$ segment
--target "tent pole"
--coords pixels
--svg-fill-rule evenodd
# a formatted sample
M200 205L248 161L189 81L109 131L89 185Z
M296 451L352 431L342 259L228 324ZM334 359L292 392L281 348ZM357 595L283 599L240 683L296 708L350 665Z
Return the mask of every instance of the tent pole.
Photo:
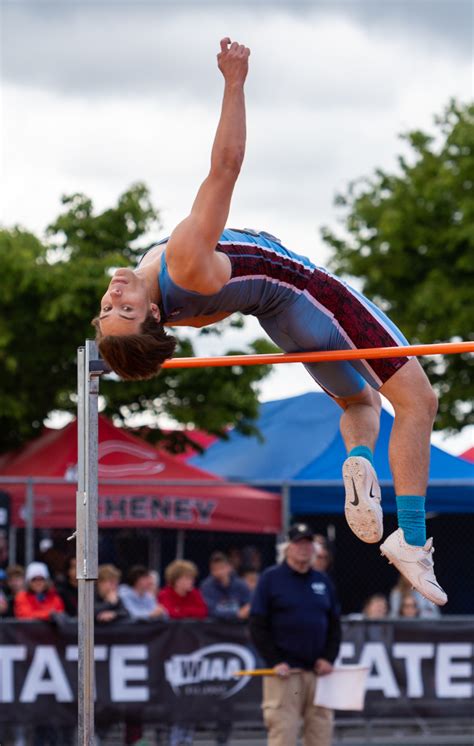
M17 561L17 526L10 525L9 529L8 548L8 561L9 565L14 565Z
M25 545L25 567L27 567L30 563L34 561L34 486L32 478L28 478L26 488L26 510Z
M281 486L281 529L280 540L286 540L287 535L290 523L290 508L291 488L289 482L283 482Z
M178 529L176 537L176 559L183 559L184 557L185 535L185 531L182 529Z
M149 544L148 551L149 553L148 564L150 568L158 572L160 580L162 576L161 559L161 535L159 529L153 529L149 529Z
M78 479L76 503L77 519L77 569L78 591L78 746L95 746L94 726L94 703L95 681L94 658L94 587L98 572L98 400L100 371L97 366L98 354L95 342L87 340L85 346L78 349L77 358L78 368Z

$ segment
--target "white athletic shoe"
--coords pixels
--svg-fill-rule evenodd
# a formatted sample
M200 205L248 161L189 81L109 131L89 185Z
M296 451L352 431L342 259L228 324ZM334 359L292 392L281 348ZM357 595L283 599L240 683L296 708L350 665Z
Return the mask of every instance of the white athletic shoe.
M346 459L343 465L343 475L345 490L345 513L346 519L351 529L359 539L367 543L375 543L381 540L383 535L383 515L381 505L381 492L376 473L371 464L365 457L354 456Z
M448 601L447 594L439 585L434 574L433 555L434 550L432 537L428 539L423 547L409 545L405 540L403 530L399 528L389 536L380 547L381 554L387 558L411 584L413 588L420 592L423 596L433 603L442 606Z

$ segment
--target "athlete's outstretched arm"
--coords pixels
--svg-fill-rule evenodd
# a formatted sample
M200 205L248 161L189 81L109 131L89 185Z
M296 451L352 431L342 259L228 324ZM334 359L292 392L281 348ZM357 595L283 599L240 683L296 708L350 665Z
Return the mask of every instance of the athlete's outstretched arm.
M214 249L226 223L234 187L244 158L246 133L244 85L248 70L249 49L227 38L221 41L221 51L218 55L218 65L225 79L225 84L221 114L212 150L210 172L198 192L189 216L176 227L169 240L166 251L167 260L174 279L189 286L185 274L201 285L208 276L210 281L219 284L219 275L223 276L221 285L227 280L224 276L228 266L219 261ZM196 273L202 276L200 280ZM207 292L205 287L201 292Z

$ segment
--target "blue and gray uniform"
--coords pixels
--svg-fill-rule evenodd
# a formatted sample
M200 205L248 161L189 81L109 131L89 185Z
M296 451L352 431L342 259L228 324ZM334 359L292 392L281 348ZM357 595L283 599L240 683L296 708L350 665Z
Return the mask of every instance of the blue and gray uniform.
M285 662L291 667L312 670L317 659L322 658L333 663L338 653L341 636L339 604L332 583L327 575L311 569L304 573L293 570L287 563L283 562L264 571L255 590L250 613L250 629L252 640L266 664L272 667L279 663Z
M163 252L159 281L164 321L169 323L201 316L238 312L256 316L263 328L274 342L286 352L397 346L407 344L406 339L386 315L369 300L326 270L313 264L309 259L285 248L277 238L265 232L225 229L215 249L229 256L232 270L230 279L218 293L206 295L181 288L171 279ZM305 366L312 377L330 394L338 398L358 393L367 382L377 390L409 359L402 358L314 363Z

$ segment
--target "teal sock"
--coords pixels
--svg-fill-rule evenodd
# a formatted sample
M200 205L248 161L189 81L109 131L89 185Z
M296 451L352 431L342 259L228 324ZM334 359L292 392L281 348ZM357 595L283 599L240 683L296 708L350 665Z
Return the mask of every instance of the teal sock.
M357 446L352 448L347 457L360 456L366 458L370 462L372 466L374 466L373 455L372 451L369 447L365 446Z
M399 527L403 529L405 539L408 544L415 546L424 546L426 539L425 508L425 496L404 495L396 496L398 523Z

